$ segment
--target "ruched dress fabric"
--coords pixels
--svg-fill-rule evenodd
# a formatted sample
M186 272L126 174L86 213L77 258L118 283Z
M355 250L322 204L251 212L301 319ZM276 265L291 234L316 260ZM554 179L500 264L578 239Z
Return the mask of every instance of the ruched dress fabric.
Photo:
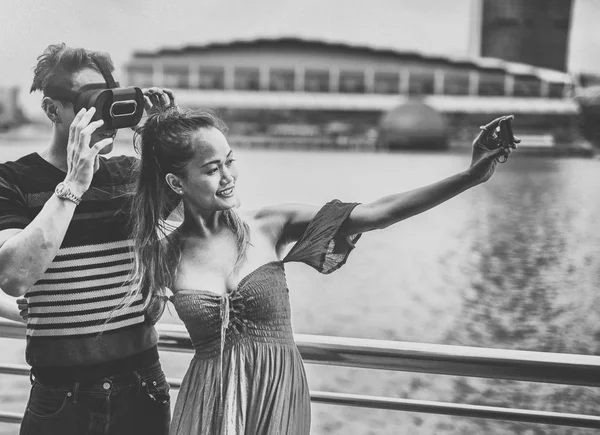
M282 261L273 261L259 267L244 277L234 291L222 296L203 290L180 290L171 299L179 316L183 321L191 337L195 353L184 378L176 402L171 427L171 435L304 435L310 433L310 396L302 360L293 338L290 306L284 264L288 262L304 262L324 274L333 272L344 264L360 234L343 237L337 236L339 228L357 204L349 204L334 200L321 208L300 239Z

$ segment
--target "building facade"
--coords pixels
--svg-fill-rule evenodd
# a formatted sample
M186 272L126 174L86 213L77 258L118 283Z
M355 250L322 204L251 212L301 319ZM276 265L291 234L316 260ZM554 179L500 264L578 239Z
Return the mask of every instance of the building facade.
M570 82L569 75L521 65L514 65L494 59L465 59L436 57L414 52L405 52L289 38L264 39L159 50L155 52L137 52L127 66L126 71L129 82L142 86L160 83L165 86L181 89L271 92L320 93L394 95L451 95L562 98Z
M322 136L334 131L344 131L351 136L369 136L377 129L382 115L410 100L418 99L447 116L453 137L471 137L472 131L464 132L466 125L478 125L493 116L515 113L524 127L540 130L539 124L556 118L554 126L563 125L576 110L573 102L567 99L573 84L570 76L561 72L493 59L476 58L472 59L431 56L418 53L293 38L278 38L231 42L136 53L126 67L126 82L143 88L152 85L177 89L179 105L216 109L226 120L234 134Z
M570 28L572 12L572 0L482 0L481 34L481 56L504 59L508 61L525 63L540 67L548 68L562 71L566 71Z

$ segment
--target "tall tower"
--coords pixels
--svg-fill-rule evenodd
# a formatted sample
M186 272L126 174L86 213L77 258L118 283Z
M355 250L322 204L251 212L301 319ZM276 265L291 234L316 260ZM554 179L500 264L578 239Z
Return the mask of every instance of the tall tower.
M565 71L567 62L568 41L572 10L572 0L483 0L481 20L481 56L499 58L504 60L524 63L542 67Z

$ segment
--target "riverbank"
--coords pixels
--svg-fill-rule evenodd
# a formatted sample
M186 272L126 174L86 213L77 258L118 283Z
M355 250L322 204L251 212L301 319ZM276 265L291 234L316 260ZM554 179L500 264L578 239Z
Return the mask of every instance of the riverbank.
M458 140L450 141L446 150L439 150L399 149L392 150L380 147L375 138L357 137L328 137L324 136L304 137L284 137L249 135L228 135L228 141L234 149L280 150L303 151L311 152L317 151L361 152L374 153L459 153L470 153L471 142L464 140ZM524 156L557 157L573 157L590 158L600 155L600 150L595 149L589 143L581 141L573 144L560 144L549 146L520 145L518 149L518 154ZM17 146L21 143L37 143L43 146L50 136L51 130L47 125L28 125L0 133L0 145L7 146ZM131 146L134 134L130 129L121 129L117 137L117 143L125 147Z

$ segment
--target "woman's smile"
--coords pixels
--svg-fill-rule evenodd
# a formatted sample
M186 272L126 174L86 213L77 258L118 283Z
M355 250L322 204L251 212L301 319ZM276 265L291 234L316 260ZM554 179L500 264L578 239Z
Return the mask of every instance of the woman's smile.
M234 187L233 185L229 187L218 191L217 191L216 195L221 197L230 198L228 197L233 197L234 193Z

